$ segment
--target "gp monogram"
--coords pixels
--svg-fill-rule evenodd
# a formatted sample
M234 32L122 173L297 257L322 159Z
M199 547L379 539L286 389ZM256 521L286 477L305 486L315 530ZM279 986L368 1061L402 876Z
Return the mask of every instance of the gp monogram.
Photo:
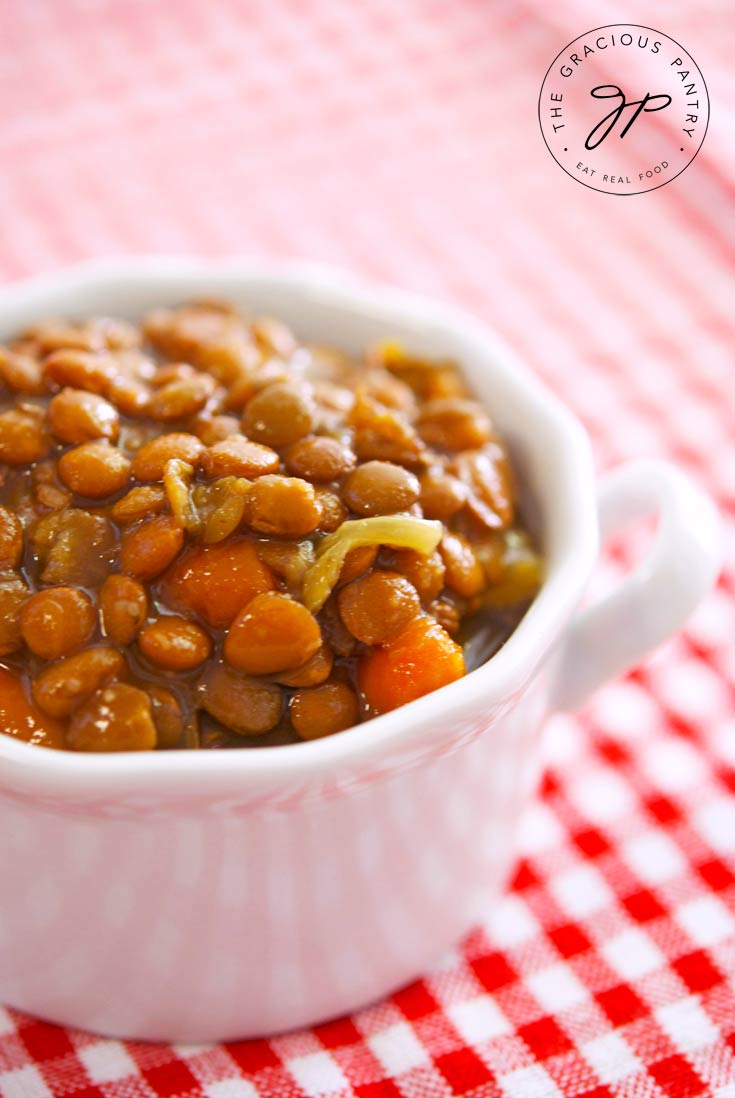
M539 120L545 143L557 163L571 176L592 189L613 194L635 194L658 188L676 177L693 161L705 137L709 115L708 93L700 70L684 48L663 33L631 23L595 28L576 39L557 55L544 78L538 104Z

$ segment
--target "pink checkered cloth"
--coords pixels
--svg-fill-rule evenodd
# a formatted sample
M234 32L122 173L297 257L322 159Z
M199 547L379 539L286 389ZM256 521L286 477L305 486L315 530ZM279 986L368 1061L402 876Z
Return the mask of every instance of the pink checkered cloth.
M146 0L0 4L0 205L3 211L0 269L7 280L88 257L116 253L258 254L328 261L462 303L496 327L588 425L601 468L631 456L672 457L714 496L729 519L730 561L735 507L731 251L732 44L725 0L663 6L631 0L623 14L612 2L503 5L474 0L366 0L358 5L322 0L287 4ZM601 690L581 716L553 718L546 731L544 788L526 812L513 885L484 922L422 981L356 1016L270 1041L187 1048L119 1042L63 1029L0 1008L0 1094L6 1098L152 1098L156 1096L430 1098L469 1094L510 1098L688 1098L699 1094L735 1098L735 742L732 654L734 573L729 570L685 631L638 670ZM535 106L545 69L565 44L589 28L623 19L660 28L691 51L708 82L713 118L700 156L673 184L637 197L612 197L581 187L552 162L540 135ZM626 545L603 562L603 577L613 580L630 562Z

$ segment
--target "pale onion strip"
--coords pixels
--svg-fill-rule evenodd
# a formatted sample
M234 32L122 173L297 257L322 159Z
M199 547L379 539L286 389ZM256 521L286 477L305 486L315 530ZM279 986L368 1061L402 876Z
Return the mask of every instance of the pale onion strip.
M191 465L179 459L171 459L166 462L163 479L164 488L173 515L177 522L186 530L190 532L197 531L199 524L199 519L195 508L191 500L189 490L194 471Z
M313 614L320 610L338 580L346 555L353 549L375 545L382 545L400 548L408 548L427 556L435 550L442 536L443 528L441 523L405 515L388 515L347 521L321 542L317 550L316 559L305 575L303 591L304 604Z
M229 476L209 486L209 494L212 499L219 500L206 518L200 520L203 524L203 543L210 544L220 542L233 533L242 521L251 484L248 479Z

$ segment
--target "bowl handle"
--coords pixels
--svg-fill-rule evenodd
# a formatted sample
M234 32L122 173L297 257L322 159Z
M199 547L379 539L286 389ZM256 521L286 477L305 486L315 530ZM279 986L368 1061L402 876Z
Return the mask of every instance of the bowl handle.
M613 592L576 614L565 636L553 705L557 709L574 709L584 702L591 692L608 679L630 668L651 650L678 630L713 584L720 570L722 553L719 516L712 502L682 473L664 461L642 460L624 464L604 476L599 486L598 507L602 543L630 521L653 513L658 516L658 531L647 555Z

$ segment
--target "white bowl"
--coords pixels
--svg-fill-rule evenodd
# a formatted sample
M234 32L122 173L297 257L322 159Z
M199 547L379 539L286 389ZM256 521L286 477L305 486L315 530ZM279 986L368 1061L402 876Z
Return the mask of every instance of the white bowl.
M719 563L718 525L712 505L678 473L662 463L643 462L614 471L602 484L599 506L604 532L647 510L659 513L659 536L644 563L606 600L574 617L597 556L599 519L590 448L580 423L482 325L458 311L392 289L367 286L345 274L312 266L138 259L86 265L1 291L0 339L43 315L141 314L150 306L217 294L288 321L299 335L356 350L379 339L396 338L418 353L457 358L512 450L548 564L543 588L514 634L487 664L430 696L329 739L277 748L101 756L45 751L0 735L0 1001L54 1021L124 1037L197 1041L260 1035L308 1024L360 1007L423 973L462 934L501 888L512 860L517 819L533 785L539 727L549 707L575 705L601 681L626 668L681 624L716 577Z

